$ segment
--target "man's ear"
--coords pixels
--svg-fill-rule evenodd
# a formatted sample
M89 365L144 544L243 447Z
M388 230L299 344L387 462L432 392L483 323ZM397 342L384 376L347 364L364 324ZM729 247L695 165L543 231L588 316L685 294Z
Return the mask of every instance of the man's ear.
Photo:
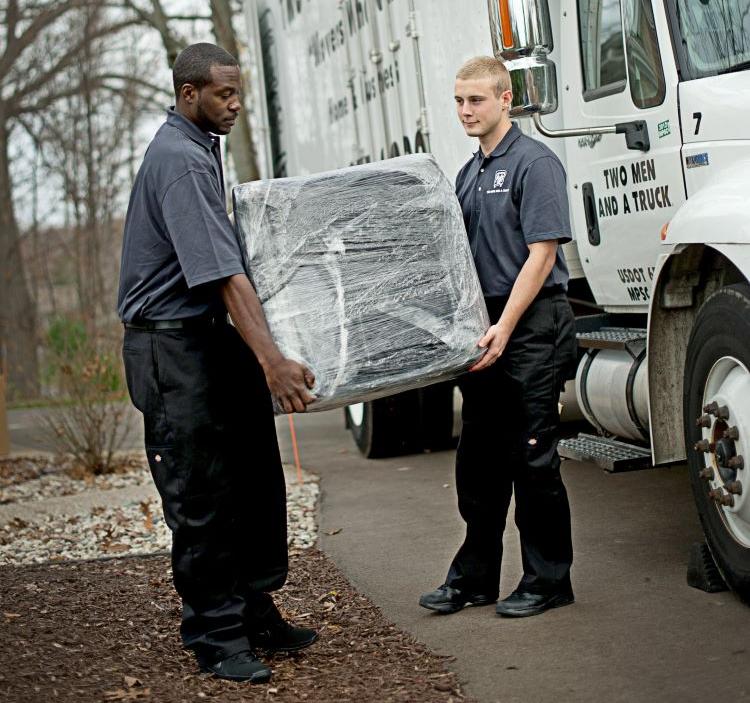
M511 90L508 90L503 92L503 107L508 110L510 110L512 106L513 94Z
M180 95L183 101L187 104L191 104L197 100L198 95L198 91L194 85L186 83L182 85L180 91Z

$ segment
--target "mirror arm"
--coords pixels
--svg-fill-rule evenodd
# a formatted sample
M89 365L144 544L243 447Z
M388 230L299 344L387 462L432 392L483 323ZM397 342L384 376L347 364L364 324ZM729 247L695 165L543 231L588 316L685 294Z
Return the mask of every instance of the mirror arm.
M630 122L620 123L610 126L570 129L550 130L542 124L539 112L535 112L531 115L535 127L539 133L546 137L553 138L583 136L603 134L625 133L627 148L647 152L650 148L647 125L644 120L637 120Z

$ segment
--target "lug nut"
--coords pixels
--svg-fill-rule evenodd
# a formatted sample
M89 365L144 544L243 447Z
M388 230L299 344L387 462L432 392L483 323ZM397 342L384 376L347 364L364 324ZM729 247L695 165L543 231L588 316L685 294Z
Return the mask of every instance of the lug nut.
M715 449L715 445L706 439L702 439L694 445L695 451L707 453L711 452Z
M696 423L698 427L710 428L712 423L711 415L705 414L698 418Z
M703 406L703 412L714 415L718 412L719 408L718 403L714 401Z
M712 468L706 467L699 472L699 478L706 480L714 480L714 472Z
M727 406L719 406L715 413L717 418L724 421L729 420L729 410Z
M720 500L721 505L727 507L733 507L735 502L733 495L727 494L722 496Z
M734 481L730 481L725 483L725 487L728 492L735 495L742 495L742 485L740 481L736 480Z
M708 492L708 497L719 503L722 500L723 492L721 488L716 488L718 489L713 489Z
M733 426L724 431L724 437L728 439L735 440L739 440L739 434L737 426Z
M742 470L744 467L744 458L740 455L732 457L727 460L727 467L731 469Z

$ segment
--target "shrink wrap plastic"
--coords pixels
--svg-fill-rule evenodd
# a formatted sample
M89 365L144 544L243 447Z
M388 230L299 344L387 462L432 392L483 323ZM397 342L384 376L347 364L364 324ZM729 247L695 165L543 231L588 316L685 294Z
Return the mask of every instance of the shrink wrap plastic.
M458 376L482 355L476 344L490 324L454 190L431 155L419 154L307 176L246 183L233 189L235 223L247 270L259 297L274 340L284 355L307 365L315 373L314 401L308 410L323 410L392 394Z

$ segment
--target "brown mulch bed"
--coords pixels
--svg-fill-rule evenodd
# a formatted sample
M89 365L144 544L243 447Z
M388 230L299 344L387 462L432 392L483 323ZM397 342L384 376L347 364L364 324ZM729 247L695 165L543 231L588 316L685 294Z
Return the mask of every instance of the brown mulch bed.
M181 649L179 641L179 603L172 586L168 557L137 557L98 561L0 568L0 699L5 703L48 701L148 701L167 703L213 699L224 702L261 701L333 703L398 701L439 703L464 700L456 675L445 668L446 661L385 620L375 605L354 590L327 556L312 548L290 555L290 581L276 599L288 619L320 629L320 640L304 653L266 657L274 671L270 684L252 685L221 681L199 673L191 655Z

